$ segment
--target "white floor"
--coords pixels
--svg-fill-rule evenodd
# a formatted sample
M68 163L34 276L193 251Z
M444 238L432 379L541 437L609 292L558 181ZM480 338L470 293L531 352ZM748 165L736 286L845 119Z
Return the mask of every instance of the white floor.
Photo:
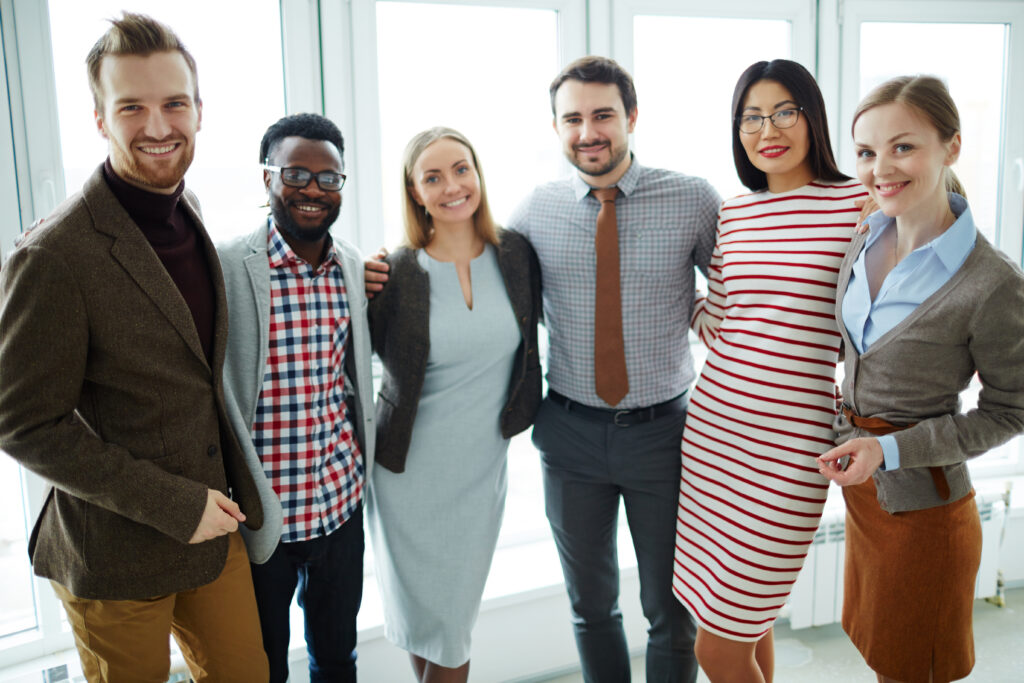
M776 659L775 682L780 683L868 683L876 680L846 636L838 625L791 631L784 622L776 627ZM976 601L974 613L974 629L977 665L971 675L963 680L973 683L1019 683L1024 680L1024 587L1006 592L1006 606L1001 608L983 601ZM645 682L643 656L633 659L633 683ZM549 679L546 683L582 683L582 676L578 673ZM701 673L699 683L707 683L708 679Z

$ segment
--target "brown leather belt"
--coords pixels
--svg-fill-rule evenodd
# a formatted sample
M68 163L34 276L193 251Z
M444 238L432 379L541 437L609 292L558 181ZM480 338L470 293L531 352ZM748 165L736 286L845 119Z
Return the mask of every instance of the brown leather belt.
M905 425L895 425L881 418L875 417L866 418L855 414L845 402L842 407L842 412L849 422L855 426L876 436L881 436L913 427L916 423L912 423ZM942 467L933 466L928 468L937 492L943 500L948 500L950 496L950 488Z

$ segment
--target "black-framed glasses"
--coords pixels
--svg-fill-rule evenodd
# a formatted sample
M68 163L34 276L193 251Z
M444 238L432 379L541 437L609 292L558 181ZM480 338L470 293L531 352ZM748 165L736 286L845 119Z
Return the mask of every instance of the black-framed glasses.
M786 129L796 125L803 110L803 107L796 107L779 110L768 116L764 116L756 114L743 114L737 118L737 124L740 131L744 133L751 134L759 132L763 127L765 121L770 119L773 126L777 129Z
M314 177L319 188L324 191L340 191L344 185L347 178L345 174L328 171L316 173L301 167L280 167L264 164L263 169L280 175L282 181L286 186L298 188L306 188Z

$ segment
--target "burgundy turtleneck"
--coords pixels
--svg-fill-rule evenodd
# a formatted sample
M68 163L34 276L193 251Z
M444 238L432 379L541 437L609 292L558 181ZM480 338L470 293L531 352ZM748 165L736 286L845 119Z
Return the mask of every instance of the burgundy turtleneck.
M176 285L189 308L205 354L208 361L212 359L215 304L214 290L209 266L196 226L179 200L184 190L184 180L173 194L167 195L150 192L131 185L116 174L108 157L104 165L104 177L112 192L142 232Z

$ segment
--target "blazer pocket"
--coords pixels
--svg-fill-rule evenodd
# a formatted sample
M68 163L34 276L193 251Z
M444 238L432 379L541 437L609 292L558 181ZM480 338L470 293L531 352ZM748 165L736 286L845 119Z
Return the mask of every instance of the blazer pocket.
M151 527L95 505L86 504L83 556L87 570L97 576L116 578L123 577L141 578L162 573L174 573L182 568L174 566L173 558L182 558L182 544Z

